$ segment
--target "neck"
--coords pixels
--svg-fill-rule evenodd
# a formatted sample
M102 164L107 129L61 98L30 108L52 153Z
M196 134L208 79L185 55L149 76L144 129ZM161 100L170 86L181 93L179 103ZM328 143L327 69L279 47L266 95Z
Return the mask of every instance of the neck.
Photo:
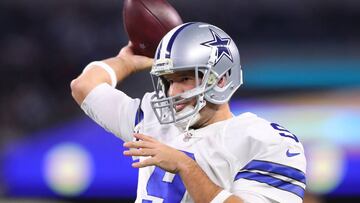
M192 127L199 128L204 127L211 124L225 120L232 118L232 114L229 107L228 103L223 104L219 105L209 103L200 111L201 117L201 118L197 124Z

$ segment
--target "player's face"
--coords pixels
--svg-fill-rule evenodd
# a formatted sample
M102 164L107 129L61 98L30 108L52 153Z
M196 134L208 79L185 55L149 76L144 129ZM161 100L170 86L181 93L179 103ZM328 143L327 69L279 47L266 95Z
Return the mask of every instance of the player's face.
M165 75L163 76L165 80L169 83L169 87L168 92L167 91L168 96L175 96L192 89L196 87L196 80L194 71L182 71L171 74ZM194 106L196 102L195 98L186 101L182 103L175 105L174 109L178 112L185 108L188 105L192 105ZM201 81L200 77L197 81Z

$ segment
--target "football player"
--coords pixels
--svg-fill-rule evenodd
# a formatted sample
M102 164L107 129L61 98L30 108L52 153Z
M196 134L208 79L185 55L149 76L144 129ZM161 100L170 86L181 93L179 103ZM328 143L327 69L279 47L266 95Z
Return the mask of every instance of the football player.
M140 159L131 165L139 170L137 197L136 202L245 202L258 203L281 202L291 203L302 202L306 185L305 178L306 161L303 148L297 137L282 126L263 119L250 112L235 116L231 113L228 101L242 83L242 72L238 50L233 40L221 28L205 23L194 22L180 25L169 32L161 41L153 59L133 54L131 42L122 49L118 56L101 61L92 62L87 66L79 77L71 82L72 96L85 112L89 116L100 125L123 140L124 146L130 149L124 151L124 155ZM146 93L142 99L131 98L121 91L115 89L117 82L138 71L150 69L155 92Z

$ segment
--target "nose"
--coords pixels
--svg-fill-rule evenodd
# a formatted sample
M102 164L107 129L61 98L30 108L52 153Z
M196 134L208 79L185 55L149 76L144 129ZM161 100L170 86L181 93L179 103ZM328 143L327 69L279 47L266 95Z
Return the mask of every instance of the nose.
M168 92L168 95L172 97L173 96L175 96L184 92L184 90L182 86L179 82L172 82L174 83L170 84Z

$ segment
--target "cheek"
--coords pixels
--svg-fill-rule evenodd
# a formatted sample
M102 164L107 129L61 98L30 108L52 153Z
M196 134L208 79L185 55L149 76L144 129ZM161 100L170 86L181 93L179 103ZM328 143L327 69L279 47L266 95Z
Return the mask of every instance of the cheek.
M184 89L189 90L194 89L196 87L195 82L196 81L191 81L191 82L184 84Z
M167 91L167 96L174 96L174 88L171 86L170 85Z
M175 95L183 93L183 92L191 90L195 88L196 87L195 82L195 80L189 80L189 81L181 83L175 83L169 86L167 93L168 96L175 96Z
M184 91L188 91L193 89L195 87L193 86L185 86L184 89Z

